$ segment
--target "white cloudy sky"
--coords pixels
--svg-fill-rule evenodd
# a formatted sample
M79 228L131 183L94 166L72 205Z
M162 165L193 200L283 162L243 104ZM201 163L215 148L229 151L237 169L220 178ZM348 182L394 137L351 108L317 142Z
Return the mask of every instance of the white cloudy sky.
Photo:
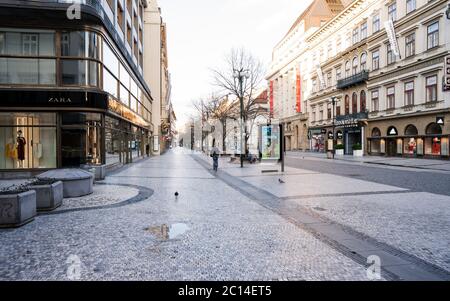
M169 68L172 75L172 99L178 119L177 126L182 127L189 117L191 100L207 95L215 89L212 84L210 68L218 66L230 49L243 47L249 50L268 65L270 61L273 47L286 33L292 24L300 14L309 4L312 0L168 0L158 0L164 21L167 23L168 35Z

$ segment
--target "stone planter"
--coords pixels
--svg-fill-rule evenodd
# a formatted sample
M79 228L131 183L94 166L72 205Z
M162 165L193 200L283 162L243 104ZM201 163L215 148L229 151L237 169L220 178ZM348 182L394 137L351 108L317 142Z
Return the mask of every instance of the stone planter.
M354 150L353 152L353 156L356 157L363 157L363 150Z
M55 209L61 205L63 200L63 182L59 181L52 184L42 185L34 185L30 187L36 191L36 203L38 211L50 211Z
M93 186L94 176L92 173L79 169L56 169L44 173L37 176L38 180L55 180L63 182L63 198L73 198L88 195L93 193Z
M336 155L341 156L345 155L344 154L344 150L342 149L336 149Z
M32 221L36 215L36 192L33 190L15 194L0 194L0 228L5 228L18 227Z

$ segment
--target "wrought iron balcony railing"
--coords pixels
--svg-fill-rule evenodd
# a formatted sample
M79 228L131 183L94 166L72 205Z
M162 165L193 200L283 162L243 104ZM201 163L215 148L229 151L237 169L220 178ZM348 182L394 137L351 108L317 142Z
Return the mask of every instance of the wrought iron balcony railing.
M345 89L359 84L364 83L369 79L369 72L365 70L356 74L341 80L338 80L337 84L337 88L340 89Z

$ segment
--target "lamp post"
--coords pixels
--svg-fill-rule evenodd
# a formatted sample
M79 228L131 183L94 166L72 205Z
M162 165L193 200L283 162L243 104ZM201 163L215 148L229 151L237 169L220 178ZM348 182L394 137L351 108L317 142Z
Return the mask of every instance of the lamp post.
M335 109L337 97L333 96L331 100L331 101L333 108L333 117L332 121L333 141L333 148L332 157L334 160L335 156L336 139L335 128L335 121L336 113Z
M243 139L244 129L243 131L244 123L244 110L243 97L244 99L243 83L244 79L248 79L250 76L249 71L242 68L239 70L234 70L234 72L233 77L239 81L239 88L240 110L240 119L241 125L240 129L241 133L240 150L240 158L241 168L243 168L243 143L244 137Z

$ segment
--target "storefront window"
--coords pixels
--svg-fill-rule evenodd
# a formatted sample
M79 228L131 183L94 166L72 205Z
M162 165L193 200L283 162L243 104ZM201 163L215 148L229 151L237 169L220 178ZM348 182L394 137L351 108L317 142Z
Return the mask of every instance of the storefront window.
M61 118L62 126L61 144L62 154L62 162L64 167L77 166L84 164L102 164L103 160L102 149L102 118L101 114L93 113L63 113Z
M425 154L428 155L441 155L441 137L437 136L442 134L442 130L441 126L436 123L431 123L426 129L426 134L430 136L437 135L434 137L429 137L425 138Z
M106 164L112 164L122 162L120 157L122 149L122 132L118 130L119 128L119 120L108 116L105 116L105 136L106 158Z
M415 156L417 153L417 143L416 138L405 138L403 144L404 142L404 154Z
M56 168L56 118L55 114L49 113L0 113L0 151L0 169L5 169Z
M116 98L118 97L118 80L105 68L103 68L103 90L111 95Z
M372 138L370 148L371 146L371 153L380 153L381 151L381 140L378 138L376 138L381 136L381 132L378 128L374 128L372 131Z

